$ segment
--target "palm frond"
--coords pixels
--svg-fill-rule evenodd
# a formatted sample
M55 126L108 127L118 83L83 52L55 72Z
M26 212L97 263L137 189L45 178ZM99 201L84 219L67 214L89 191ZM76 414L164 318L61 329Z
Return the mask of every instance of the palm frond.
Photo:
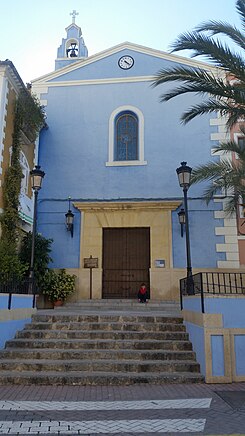
M229 141L221 143L218 146L213 149L213 153L221 153L219 152L228 153L232 153L230 152L236 153L239 159L240 163L245 165L245 148L242 143L241 145L239 142L232 141Z
M211 161L205 164L195 167L192 172L191 180L191 184L193 184L205 181L209 181L210 182L204 190L202 197L208 204L214 196L221 194L228 198L229 196L227 210L232 211L238 203L240 198L245 195L245 186L244 182L245 174L245 163L244 161L238 164L231 160L222 160L218 162L213 162ZM231 141L223 144L223 148L229 150L229 148L233 148L236 144ZM220 146L215 149L218 150Z
M240 47L245 50L245 36L241 33L239 29L234 26L233 26L228 23L220 21L216 21L210 20L212 21L205 22L201 24L195 28L195 31L200 32L207 32L213 36L218 34L222 34L228 37L235 43Z
M228 119L226 124L227 128L231 128L236 124L241 121L244 121L245 119L245 106L237 106L231 105L230 110L230 114L227 113L228 117ZM224 113L225 115L225 112Z
M229 103L229 101L219 101L213 98L209 98L209 99L190 107L188 110L183 113L181 117L181 123L186 124L191 120L200 115L209 114L213 112L219 112L223 116L227 116L228 118L227 122L227 126L230 127L237 123L237 122L241 117L245 118L245 108L234 108L234 105Z
M238 79L244 81L245 75L245 68L244 59L238 54L232 52L226 44L222 44L219 40L215 40L208 36L194 31L192 32L188 32L181 35L179 37L172 45L172 52L180 51L185 50L192 50L192 57L204 56L226 71L233 74Z
M243 0L237 0L236 4L236 8L240 16L242 23L243 28L245 29L245 1Z
M220 179L224 180L224 176L228 174L232 169L232 164L228 161L220 161L216 162L210 161L208 163L201 165L199 165L192 170L191 179L191 184L197 183L203 181L209 180L212 181L216 180L217 183Z
M209 184L205 190L203 192L202 197L204 201L205 201L208 205L213 198L213 197L217 195L221 195L222 189L221 187L215 184Z
M242 87L238 87L231 85L216 77L213 74L200 69L196 69L187 67L178 67L171 69L161 69L156 75L152 84L153 88L164 83L175 81L183 83L183 85L172 90L172 91L161 96L161 101L167 101L181 94L192 92L202 95L206 93L211 94L217 97L231 99L229 100L234 100L234 104L245 104L245 93Z

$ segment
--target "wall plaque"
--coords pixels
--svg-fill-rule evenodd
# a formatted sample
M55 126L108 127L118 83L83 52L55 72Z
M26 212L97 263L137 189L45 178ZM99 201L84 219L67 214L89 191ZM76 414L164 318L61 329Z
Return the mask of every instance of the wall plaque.
M98 268L98 258L94 258L90 257L91 258L84 258L84 268Z
M161 259L157 259L156 261L155 259L155 268L165 268L165 260Z

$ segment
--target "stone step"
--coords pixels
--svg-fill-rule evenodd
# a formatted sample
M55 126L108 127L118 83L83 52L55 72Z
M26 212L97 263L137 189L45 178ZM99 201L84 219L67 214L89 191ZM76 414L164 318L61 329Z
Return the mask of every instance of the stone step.
M95 305L91 306L78 306L73 308L65 306L55 307L54 310L57 314L60 313L60 314L68 312L90 314L88 313L107 314L123 314L128 315L135 313L139 315L147 315L147 314L151 315L152 313L157 314L164 316L181 316L180 310L174 307L162 308L164 307L150 307L149 304L144 304L138 303L134 306L123 306L121 307L112 305L104 306Z
M27 349L31 348L40 349L46 348L71 350L84 349L119 349L148 350L192 350L192 345L190 341L186 340L166 340L144 339L144 341L128 340L119 340L115 341L97 338L93 340L89 339L77 340L79 339L69 340L65 340L55 338L57 339L41 339L37 340L29 339L13 339L6 342L6 349L19 348Z
M191 350L174 351L170 350L150 350L114 349L89 349L79 350L47 349L28 349L16 348L12 349L10 348L7 350L0 351L0 361L3 359L24 359L26 362L30 359L69 360L78 359L82 360L91 359L113 359L148 360L160 360L164 361L169 360L195 360L195 353Z
M38 339L101 339L122 340L133 339L138 340L143 340L147 337L145 332L133 331L119 331L115 330L111 331L91 330L80 331L76 330L44 330L40 331L36 330L23 330L16 333L16 338L21 339L21 338ZM166 331L158 332L150 331L146 334L148 339L163 340L188 340L188 333L184 332L174 331Z
M194 361L159 361L149 360L145 361L135 360L105 360L107 359L99 360L50 360L41 359L20 361L16 360L6 359L4 360L0 360L0 371L4 370L21 371L59 371L67 372L74 371L79 371L98 372L102 371L111 372L155 372L178 372L176 371L185 372L199 372L200 369L199 364Z
M181 372L164 372L154 373L150 372L146 373L127 372L123 373L103 372L95 372L91 373L83 372L59 372L55 371L47 373L43 372L25 371L21 372L9 371L1 371L0 376L0 384L3 385L17 384L28 385L77 385L83 386L92 385L106 386L111 385L128 385L145 383L149 384L182 383L200 383L204 381L204 377L197 373Z
M135 308L141 306L146 306L143 304L138 302L137 295L136 298L128 300L126 299L109 299L95 300L97 299L89 300L81 300L77 302L73 302L67 303L63 306L57 310L62 310L67 308L71 309L96 307L97 308L109 308L107 307L117 308L121 310L125 309ZM170 302L157 300L153 300L149 299L146 305L149 309L154 309L167 310L171 309L180 310L180 304L172 301Z
M115 322L100 322L96 323L78 322L53 322L55 323L47 322L33 322L25 325L24 330L65 330L63 331L71 330L84 331L91 330L112 331L116 330L125 331L157 332L166 331L185 331L185 325L178 323L149 323L137 322L133 323Z
M92 385L121 385L139 383L187 383L202 382L203 378L200 374L200 366L196 361L196 356L192 349L192 345L176 304L162 305L162 302L151 302L147 305L140 304L135 301L99 301L95 303L90 301L85 303L72 304L61 309L40 311L32 317L32 322L26 325L24 329L16 334L14 339L7 341L5 350L0 351L0 384L13 384Z
M119 304L119 305L123 303L129 305L139 304L138 303L137 295L135 299L131 298L132 299L120 298L115 298L111 299L107 298L101 299L81 299L76 302L72 302L66 303L66 306L70 306L71 307L79 305L90 305L97 304L106 305L114 303L115 304ZM171 300L163 300L149 299L149 304L153 305L153 304L161 306L175 306L179 307L179 302L178 302Z
M69 313L65 312L63 313L53 310L55 311L47 311L33 315L31 320L35 323L39 322L40 323L44 322L53 323L59 322L63 323L70 322L81 323L85 322L90 323L111 323L115 322L126 323L160 323L179 324L183 324L183 318L180 316L163 316L150 314L146 315L139 315L116 314L91 314L75 313L73 312Z

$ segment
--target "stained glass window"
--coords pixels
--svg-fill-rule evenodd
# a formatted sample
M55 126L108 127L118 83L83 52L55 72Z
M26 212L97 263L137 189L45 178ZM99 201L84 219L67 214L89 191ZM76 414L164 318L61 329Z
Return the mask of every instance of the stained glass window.
M138 160L138 119L136 115L132 112L123 112L118 115L115 121L116 125L115 134L115 156L114 160L119 161Z

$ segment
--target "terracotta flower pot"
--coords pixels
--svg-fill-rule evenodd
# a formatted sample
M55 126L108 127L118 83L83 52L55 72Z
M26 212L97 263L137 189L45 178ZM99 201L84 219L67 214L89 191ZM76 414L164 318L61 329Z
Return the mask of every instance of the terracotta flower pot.
M54 301L54 306L57 307L64 305L63 304L63 300L61 299Z

